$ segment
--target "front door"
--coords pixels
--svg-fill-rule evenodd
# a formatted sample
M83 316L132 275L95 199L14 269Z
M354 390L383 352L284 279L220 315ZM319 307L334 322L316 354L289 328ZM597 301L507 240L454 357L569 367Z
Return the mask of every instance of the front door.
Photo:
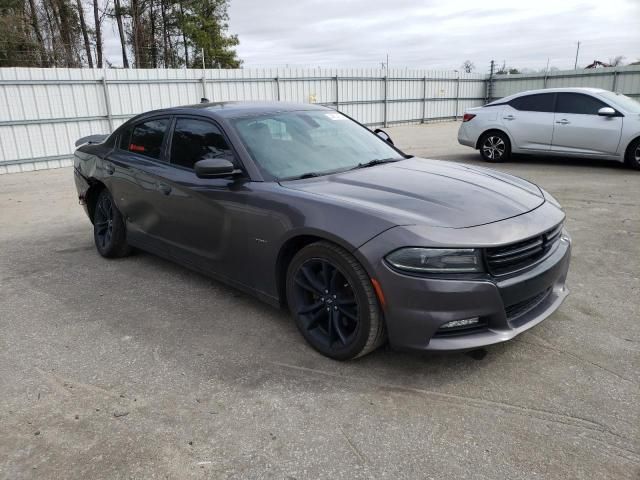
M228 143L218 126L206 119L191 117L177 117L168 145L168 165L163 183L168 187L168 191L163 197L161 203L162 221L159 227L159 234L167 244L171 257L181 263L186 263L194 268L223 278L228 281L247 285L249 274L246 260L247 248L247 206L246 197L249 191L245 188L248 178L242 175L225 178L215 178L203 179L196 176L193 166L196 162L203 159L220 157L236 162Z
M589 155L615 155L620 141L623 119L622 115L610 116L598 116L598 110L609 106L598 99L586 94L566 92L568 93L559 93L554 117L555 125L552 144L552 151L560 153L569 153Z

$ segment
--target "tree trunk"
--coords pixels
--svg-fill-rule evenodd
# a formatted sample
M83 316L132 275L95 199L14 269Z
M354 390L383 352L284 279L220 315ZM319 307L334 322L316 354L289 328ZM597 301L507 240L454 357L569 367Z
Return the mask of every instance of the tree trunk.
M91 45L90 45L88 33L85 21L83 8L81 0L77 0L77 6L79 17L81 30L83 37L84 44L88 62L89 68L93 68L93 63L91 51Z
M119 0L115 0L115 14L117 22L120 40L122 50L123 64L123 68L129 68L129 64L126 51L126 45L123 25L122 18L122 8Z
M52 19L52 13L49 9L53 7L46 0L43 4L48 26L50 39L51 49L53 61L53 66L55 67L59 66L58 43L58 39L54 27L54 23Z
M183 25L181 29L182 33L182 35L185 57L185 67L189 69L189 56L188 45L186 35L184 31L184 27ZM181 0L179 3L180 11L182 22L184 22L184 14L183 3Z
M71 30L70 17L67 5L64 0L54 0L52 3L54 16L60 33L60 39L63 45L66 66L73 69L76 65L74 56L73 37Z
M157 68L158 64L157 54L156 37L156 23L153 0L149 0L149 12L150 30L151 52L152 60L152 64L153 68Z
M94 21L95 25L96 51L96 59L98 68L103 68L102 49L102 43L101 24L98 7L98 0L93 0Z
M168 49L167 26L167 21L165 3L166 0L160 0L161 12L162 27L163 43L163 51L164 67L168 68Z
M44 41L37 16L37 12L34 0L29 0L29 2L31 13L31 23L35 33L39 48L40 52L41 62L41 67L48 67L48 57L45 46Z

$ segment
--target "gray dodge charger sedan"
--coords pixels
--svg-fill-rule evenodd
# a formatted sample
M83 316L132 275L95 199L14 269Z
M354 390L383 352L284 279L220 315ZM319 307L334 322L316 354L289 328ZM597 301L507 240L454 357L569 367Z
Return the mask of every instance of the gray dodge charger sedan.
M93 224L96 248L103 257L123 257L134 247L165 257L250 293L274 305L289 308L304 339L322 354L341 360L362 356L387 341L394 348L420 350L466 350L506 341L540 322L557 309L568 293L565 284L572 242L564 227L565 214L555 199L539 187L519 178L486 169L413 157L398 150L384 132L374 133L339 112L321 106L281 103L225 103L211 103L154 111L132 118L110 135L85 137L77 142L74 171L79 198Z

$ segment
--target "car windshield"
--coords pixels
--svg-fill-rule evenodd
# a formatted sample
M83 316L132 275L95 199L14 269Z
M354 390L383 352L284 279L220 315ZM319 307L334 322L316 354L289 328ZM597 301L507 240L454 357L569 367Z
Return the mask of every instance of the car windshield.
M317 176L404 158L401 154L376 135L340 113L326 110L296 111L238 118L233 121L234 126L246 148L265 176L270 179L283 180Z
M609 101L624 110L630 113L640 113L640 102L625 95L619 93L609 92L607 91L600 94L604 99Z

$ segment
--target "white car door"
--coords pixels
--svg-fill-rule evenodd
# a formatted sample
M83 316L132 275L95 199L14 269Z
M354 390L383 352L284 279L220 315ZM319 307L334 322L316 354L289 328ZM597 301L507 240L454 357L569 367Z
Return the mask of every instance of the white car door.
M555 123L552 144L552 151L562 153L571 153L589 155L615 155L620 141L624 116L618 113L614 116L601 116L597 114L601 108L610 106L594 97L580 93L568 93L559 93L556 104Z
M516 150L531 151L550 151L554 125L554 111L555 93L544 93L518 97L510 101L502 111L502 122L513 143L512 148Z

